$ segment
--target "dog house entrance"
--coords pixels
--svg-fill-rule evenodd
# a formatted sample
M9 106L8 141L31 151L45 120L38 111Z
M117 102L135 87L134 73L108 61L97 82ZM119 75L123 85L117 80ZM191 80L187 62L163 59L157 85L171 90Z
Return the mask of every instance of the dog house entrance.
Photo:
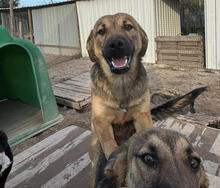
M18 139L20 139L32 130L43 123L43 118L41 108L36 77L35 76L33 67L30 62L30 58L27 53L24 49L16 45L9 45L0 49L1 58L0 65L0 129L6 132L8 136L9 140L14 142Z
M22 136L23 134L32 130L38 125L41 125L43 122L41 109L38 107L34 107L21 102L18 100L10 100L6 99L0 101L0 129L6 132L9 138L9 140L14 140L18 135Z

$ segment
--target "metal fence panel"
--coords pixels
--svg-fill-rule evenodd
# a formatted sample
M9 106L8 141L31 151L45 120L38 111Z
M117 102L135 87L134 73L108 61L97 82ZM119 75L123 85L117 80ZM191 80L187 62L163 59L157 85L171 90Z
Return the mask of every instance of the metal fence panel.
M33 24L35 40L36 45L38 45L42 51L42 52L50 54L63 55L75 55L80 53L80 47L78 29L77 17L76 12L76 8L75 4L67 4L69 5L64 5L51 7L47 7L38 9L32 9Z

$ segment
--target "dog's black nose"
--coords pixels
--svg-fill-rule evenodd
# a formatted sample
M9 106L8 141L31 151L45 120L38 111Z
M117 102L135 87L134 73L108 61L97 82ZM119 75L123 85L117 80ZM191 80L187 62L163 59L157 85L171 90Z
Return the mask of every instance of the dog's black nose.
M114 50L123 48L125 44L124 40L120 38L118 38L110 40L108 45L110 49Z
M102 50L103 55L107 60L111 62L114 59L122 58L125 59L127 57L131 57L133 50L133 46L131 42L123 36L117 35L116 35L107 39L104 45L103 52ZM118 63L120 63L119 60Z

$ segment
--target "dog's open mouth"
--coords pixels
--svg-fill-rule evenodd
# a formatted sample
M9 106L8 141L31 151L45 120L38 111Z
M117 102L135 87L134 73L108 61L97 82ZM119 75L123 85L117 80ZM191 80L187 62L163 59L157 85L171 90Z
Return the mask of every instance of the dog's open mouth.
M129 70L131 62L132 57L130 56L125 56L123 57L107 58L106 59L108 63L110 66L112 72L117 74L121 74L127 72Z
M115 69L116 68L122 68L126 66L130 66L129 65L128 63L130 58L126 56L125 56L121 58L113 58L112 57L111 62Z
M130 67L132 63L133 54L134 52L134 48L132 42L130 41L126 38L122 36L113 36L107 40L105 44L102 52L103 54L103 56L108 64L112 73L117 74L123 74L129 71Z

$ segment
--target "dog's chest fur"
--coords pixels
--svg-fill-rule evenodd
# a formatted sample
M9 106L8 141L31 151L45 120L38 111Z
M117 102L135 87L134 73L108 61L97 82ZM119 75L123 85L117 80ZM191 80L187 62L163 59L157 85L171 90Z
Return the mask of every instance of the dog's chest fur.
M91 72L91 78L93 86L92 89L92 94L98 96L99 96L105 99L111 103L111 107L116 108L117 108L123 112L126 112L130 106L131 105L131 101L133 101L139 98L144 94L146 90L148 85L147 82L147 75L145 70L142 64L140 63L138 70L136 75L132 74L126 73L126 75L118 75L113 77L115 78L111 78L111 82L107 79L108 78L96 62L92 67Z

